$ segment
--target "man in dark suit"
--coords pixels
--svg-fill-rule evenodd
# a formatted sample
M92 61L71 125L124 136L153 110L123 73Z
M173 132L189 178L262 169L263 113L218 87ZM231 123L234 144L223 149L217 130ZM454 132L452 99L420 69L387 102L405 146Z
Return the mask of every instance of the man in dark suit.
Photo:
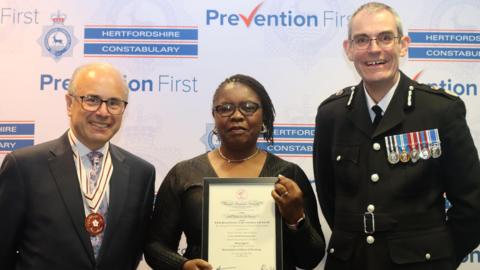
M343 45L348 57L353 63L362 80L358 85L340 90L322 103L318 108L314 144L314 170L318 195L322 211L333 232L327 250L326 270L360 269L365 270L420 269L450 270L457 268L462 259L480 243L480 169L478 155L465 118L466 112L464 103L457 97L443 90L433 89L410 79L399 70L399 59L407 54L409 38L403 35L401 24L397 14L388 6L378 3L368 3L359 8L351 17L348 38ZM452 205L445 214L444 193Z
M0 224L0 269L77 269L136 269L141 257L146 228L152 209L154 193L155 169L151 164L109 142L120 127L128 96L128 89L119 71L109 64L93 63L80 67L74 72L66 98L68 114L70 118L70 129L58 139L12 152L6 156L0 170L0 212L2 216Z

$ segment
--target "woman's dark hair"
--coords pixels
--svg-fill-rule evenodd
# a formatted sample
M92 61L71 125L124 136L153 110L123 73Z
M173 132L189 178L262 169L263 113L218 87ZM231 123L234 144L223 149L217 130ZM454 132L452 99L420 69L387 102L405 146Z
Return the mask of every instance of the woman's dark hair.
M264 139L269 143L273 144L273 124L275 117L275 110L272 102L264 86L259 82L255 79L249 76L241 74L236 74L225 79L217 88L215 92L213 98L214 102L220 90L224 88L228 83L239 83L248 87L254 91L258 96L260 98L261 106L263 110L263 117L262 115L263 123L266 127L266 131L263 135Z

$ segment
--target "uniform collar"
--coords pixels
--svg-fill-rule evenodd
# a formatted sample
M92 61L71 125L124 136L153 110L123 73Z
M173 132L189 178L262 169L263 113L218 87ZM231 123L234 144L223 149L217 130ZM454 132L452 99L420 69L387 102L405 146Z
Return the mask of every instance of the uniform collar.
M389 105L396 90L400 81L400 76L398 76L398 79L396 83L390 88L385 96L377 103L372 99L366 90L365 84L363 82L363 90L365 93L366 101L370 117L372 121L375 117L375 113L372 109L373 105L378 105L382 110L382 115L384 114Z

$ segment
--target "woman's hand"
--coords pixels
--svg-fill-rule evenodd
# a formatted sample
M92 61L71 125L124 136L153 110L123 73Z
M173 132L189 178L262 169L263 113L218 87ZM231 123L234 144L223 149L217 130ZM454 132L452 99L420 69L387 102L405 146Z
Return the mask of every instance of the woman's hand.
M303 194L301 190L296 183L292 180L280 174L277 181L271 194L277 205L279 209L280 213L287 224L296 224L297 221L304 216L303 199Z
M209 263L204 260L200 259L193 259L185 262L182 267L182 270L211 270L212 268L212 267Z

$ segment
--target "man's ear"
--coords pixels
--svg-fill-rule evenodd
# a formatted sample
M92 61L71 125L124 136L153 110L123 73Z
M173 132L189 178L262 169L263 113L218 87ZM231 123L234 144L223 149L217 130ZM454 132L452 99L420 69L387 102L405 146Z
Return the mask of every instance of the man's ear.
M401 47L400 50L400 56L402 57L406 56L408 52L408 48L411 41L410 37L406 36L402 36L399 42Z
M71 116L71 109L73 101L73 97L68 94L66 94L65 97L67 108L68 116Z

